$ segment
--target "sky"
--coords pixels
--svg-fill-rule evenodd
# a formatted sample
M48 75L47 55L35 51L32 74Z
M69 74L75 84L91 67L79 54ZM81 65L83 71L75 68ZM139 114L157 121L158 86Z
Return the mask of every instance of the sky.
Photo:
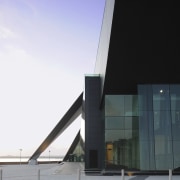
M92 74L94 70L104 10L105 0L0 0L0 156L7 155L19 155L20 148L22 156L31 156L54 128L66 112L83 90L84 86L84 78L85 74ZM51 155L63 155L72 142L81 125L81 116L76 121L53 142L41 155L48 155L50 150Z

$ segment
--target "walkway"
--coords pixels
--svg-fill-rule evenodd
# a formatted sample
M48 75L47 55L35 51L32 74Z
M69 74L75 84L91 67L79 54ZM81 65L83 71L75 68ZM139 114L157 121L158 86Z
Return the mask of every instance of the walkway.
M63 162L65 163L57 164L49 164L29 165L1 165L0 168L0 180L62 180L102 180L122 180L122 177L119 175L109 175L104 176L100 174L93 174L89 175L84 173L84 164L82 163L70 162ZM126 176L125 175L124 180L169 180L169 176L154 176L140 175L138 176ZM178 176L172 176L172 180L180 180L180 175Z

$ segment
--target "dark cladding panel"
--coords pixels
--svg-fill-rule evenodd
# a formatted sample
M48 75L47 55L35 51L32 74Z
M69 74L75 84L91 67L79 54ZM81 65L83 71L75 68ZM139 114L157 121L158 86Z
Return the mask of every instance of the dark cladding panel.
M137 94L137 84L146 83L152 84L163 83L180 83L179 74L179 65L178 67L180 56L180 26L179 22L180 14L180 6L173 1L164 2L160 4L160 1L120 0L116 0L115 2L110 41L104 88L105 88L105 94Z
M102 152L103 148L103 141L102 136L103 138L103 125L101 117L101 112L99 107L100 103L100 77L98 76L86 76L85 79L85 169L94 168L102 169L102 160L103 156Z

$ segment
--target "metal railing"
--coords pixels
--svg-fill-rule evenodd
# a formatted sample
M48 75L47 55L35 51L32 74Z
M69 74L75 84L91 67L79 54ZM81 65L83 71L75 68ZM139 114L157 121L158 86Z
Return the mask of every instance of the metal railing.
M26 175L22 176L24 175L18 176L12 176L6 177L8 176L3 177L3 171L4 170L0 169L0 180L2 180L10 178L13 180L13 178L17 179L16 178L22 179L21 178L24 180L27 178L30 179L28 178L33 178L33 180L41 180L41 179L43 180L45 176L47 179L47 176L49 180L52 179L54 179L54 176L52 175L45 175L41 174L41 172L39 168L36 175L34 174L30 175ZM80 180L81 180L82 174L85 171L80 170L82 169L77 169L77 174L74 176L78 177L75 179ZM121 169L121 180L125 180L125 173L124 169ZM172 169L169 169L169 180L172 180ZM93 170L92 172L94 172Z

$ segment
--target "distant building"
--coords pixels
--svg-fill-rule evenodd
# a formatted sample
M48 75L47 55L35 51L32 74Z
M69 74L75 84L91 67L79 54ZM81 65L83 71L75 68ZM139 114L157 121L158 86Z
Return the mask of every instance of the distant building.
M106 3L100 38L95 70L93 75L85 75L85 86L83 92L77 101L81 102L71 111L70 115L72 115L80 109L85 122L85 139L81 138L81 130L79 133L64 159L72 161L85 161L85 170L123 169L127 170L148 171L156 171L172 169L176 169L180 167L180 72L179 64L180 56L180 25L179 21L180 13L180 8L174 1L164 2L143 0L107 0ZM62 128L58 127L54 132L58 133ZM36 151L37 156L42 151ZM70 116L65 119L67 123L69 118Z

